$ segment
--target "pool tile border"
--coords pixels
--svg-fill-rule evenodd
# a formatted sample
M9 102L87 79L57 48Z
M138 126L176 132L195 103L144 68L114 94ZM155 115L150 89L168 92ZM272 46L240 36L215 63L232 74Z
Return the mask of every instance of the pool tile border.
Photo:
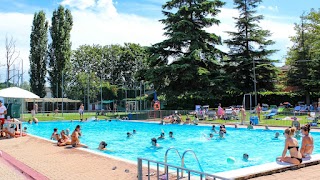
M316 154L312 156L310 160L304 160L302 164L298 165L293 165L286 163L273 162L260 165L243 168L234 170L217 173L213 174L232 180L234 179L237 180L242 180L269 175L277 173L279 173L290 170L295 170L301 168L310 166L320 164L320 154Z

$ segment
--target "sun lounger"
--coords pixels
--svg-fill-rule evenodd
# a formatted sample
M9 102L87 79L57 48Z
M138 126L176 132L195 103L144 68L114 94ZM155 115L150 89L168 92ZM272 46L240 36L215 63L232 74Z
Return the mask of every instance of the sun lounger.
M266 119L270 119L274 117L272 116L275 116L277 113L277 109L272 109L270 113L268 114L266 114L264 115Z

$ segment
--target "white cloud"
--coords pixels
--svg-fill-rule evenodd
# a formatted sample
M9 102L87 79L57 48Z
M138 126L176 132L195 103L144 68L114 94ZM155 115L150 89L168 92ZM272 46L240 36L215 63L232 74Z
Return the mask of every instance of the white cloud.
M0 27L0 43L1 41L0 50L0 64L2 65L6 64L5 51L5 39L7 35L9 39L10 38L13 38L16 42L16 51L21 53L20 54L19 58L16 63L20 62L22 58L23 60L23 64L25 73L24 74L24 78L27 78L28 76L27 70L29 69L29 59L28 61L29 53L29 39L30 35L33 16L33 14L10 13L0 13ZM3 65L0 68L0 81L4 81L6 76L6 69Z
M147 46L161 41L166 38L163 35L163 25L156 19L143 17L133 14L119 13L114 5L114 1L110 0L64 0L63 2L65 5L69 3L68 7L72 12L74 23L71 33L72 48L75 49L79 46L85 44L98 44L102 45L117 44L122 44L126 42L138 43ZM33 14L7 13L0 13L0 38L0 42L3 42L6 34L11 35L17 40L17 47L20 51L20 57L24 59L24 67L26 70L30 63L28 59L29 53L29 43ZM262 28L269 29L273 34L271 38L277 42L277 47L281 47L285 53L285 47L290 44L288 37L294 34L293 26L287 22L283 23L284 19L274 19L271 17L267 17L261 23ZM233 17L238 17L238 11L234 9L222 8L221 12L218 17L221 22L220 26L214 26L208 29L209 32L213 32L222 36L223 40L227 39L228 35L224 31L235 31L234 22ZM0 47L0 64L4 64L4 43ZM1 81L3 81L5 74L2 66L0 69ZM51 13L48 13L46 18L51 19ZM221 49L227 51L226 47L222 45Z
M128 14L118 13L111 0L99 0L91 10L91 8L84 10L72 10L74 20L74 24L71 35L73 47L74 49L83 44L99 44L103 45L112 44L121 44L125 42L129 42L138 43L142 45L150 45L154 43L158 42L164 39L163 35L163 25L156 19L150 19L142 17L132 14Z
M64 0L60 3L65 6L67 6L65 5L72 7L78 8L83 10L84 9L91 7L95 5L95 0Z
M259 8L257 9L262 10L267 10L275 12L278 12L279 10L278 6L266 6L262 5L257 7Z

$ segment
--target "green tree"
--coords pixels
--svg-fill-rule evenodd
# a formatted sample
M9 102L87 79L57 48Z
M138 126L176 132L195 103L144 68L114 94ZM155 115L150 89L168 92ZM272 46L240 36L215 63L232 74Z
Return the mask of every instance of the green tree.
M97 45L91 45L93 46L85 45L81 46L73 52L71 60L69 74L65 77L69 79L67 84L66 91L68 97L76 99L86 99L90 98L90 103L101 98L100 92L101 88L100 83L102 86L103 94L103 98L117 98L118 85L124 88L133 88L137 84L136 73L144 67L144 63L147 55L144 48L137 44L126 43L124 46L116 45L103 46Z
M159 94L164 94L169 106L175 106L178 99L185 101L190 99L192 107L194 103L208 102L211 94L219 94L223 89L223 78L221 75L220 61L222 57L222 52L215 47L221 44L221 38L215 34L207 32L205 29L214 25L219 25L220 21L215 18L220 11L219 9L225 4L219 0L208 1L210 0L172 0L163 5L163 14L167 18L160 20L165 26L165 35L167 39L150 47L149 51L150 55L150 59L148 62L149 68L139 75L143 79L151 82Z
M30 64L30 68L29 72L30 76L30 81L31 91L43 98L46 94L45 88L47 68L47 60L46 58L48 46L48 23L46 20L45 14L44 10L39 12L34 14L34 16L32 28L30 38L30 54L29 58Z
M257 6L263 1L261 0L234 0L235 9L239 10L239 17L233 17L236 21L235 29L238 29L234 32L227 32L231 38L225 41L229 48L229 57L226 61L226 70L228 74L230 74L236 89L235 89L237 93L246 93L254 91L254 71L255 69L256 79L257 91L274 90L274 81L276 77L276 68L271 62L276 62L268 58L277 50L271 50L267 47L275 43L273 41L268 39L271 35L268 30L264 30L259 26L259 22L264 19L262 15L255 15Z
M320 47L320 34L319 36L320 28L320 11L311 10L306 16L302 15L300 24L295 24L296 35L291 38L293 45L289 50L287 54L287 59L286 64L290 66L287 76L287 84L290 86L296 87L296 91L300 93L305 95L307 104L310 104L310 94L313 92L318 92L320 84L319 76L320 76L319 70L320 66L320 55L319 51Z
M52 23L50 29L51 42L49 45L48 55L49 65L49 80L51 87L52 95L55 97L62 97L62 86L65 84L62 84L62 76L65 75L65 68L70 61L71 54L71 50L70 33L72 28L73 22L72 16L70 10L64 8L63 6L59 6L57 10L54 10L52 19Z

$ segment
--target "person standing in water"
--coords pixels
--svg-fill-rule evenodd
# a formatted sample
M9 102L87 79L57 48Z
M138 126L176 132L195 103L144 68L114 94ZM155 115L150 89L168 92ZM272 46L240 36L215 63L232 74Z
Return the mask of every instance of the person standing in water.
M310 130L310 125L308 124L305 125L301 127L301 132L304 136L303 135L302 143L300 151L303 157L310 157L311 153L312 154L314 147L314 142L313 137L309 134Z
M84 107L84 106L82 103L79 108L80 120L83 121Z

